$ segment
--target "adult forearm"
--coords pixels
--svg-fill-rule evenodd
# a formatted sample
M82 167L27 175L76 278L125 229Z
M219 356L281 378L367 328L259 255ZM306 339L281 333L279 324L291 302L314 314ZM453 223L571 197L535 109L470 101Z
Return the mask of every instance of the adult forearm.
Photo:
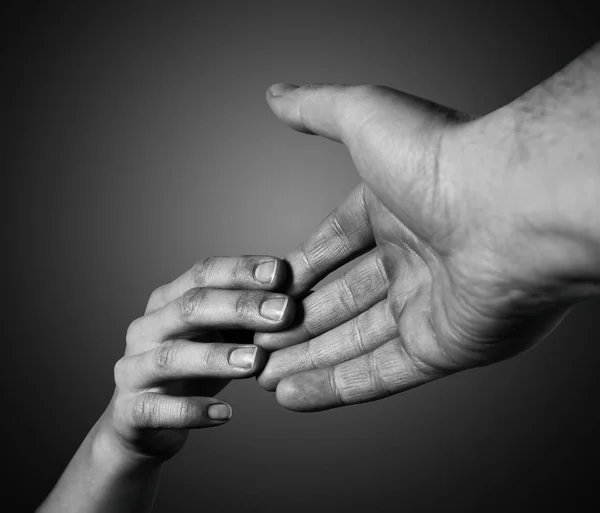
M150 511L154 500L158 483L160 464L153 461L144 461L130 457L115 444L111 433L105 429L105 417L97 422L81 445L51 493L39 508L37 513L97 513L101 512L120 513L141 513Z

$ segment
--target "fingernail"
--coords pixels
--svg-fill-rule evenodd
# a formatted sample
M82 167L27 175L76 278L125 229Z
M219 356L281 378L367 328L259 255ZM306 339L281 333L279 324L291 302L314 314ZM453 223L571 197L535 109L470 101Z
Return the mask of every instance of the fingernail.
M298 88L298 86L290 84L280 83L272 85L269 89L271 96L276 97L284 95L288 92Z
M247 347L237 348L230 352L229 357L229 361L231 365L246 369L248 369L252 367L254 363L256 354L258 348L256 346Z
M228 420L232 417L232 412L231 408L228 404L223 403L219 404L214 404L209 406L208 411L208 416L212 419L221 421Z
M283 317L288 301L288 297L279 297L275 298L269 299L263 302L260 308L260 312L262 316L273 321L280 321Z
M261 283L265 284L269 284L273 282L275 276L277 265L277 261L268 261L260 264L256 267L255 272L255 278Z

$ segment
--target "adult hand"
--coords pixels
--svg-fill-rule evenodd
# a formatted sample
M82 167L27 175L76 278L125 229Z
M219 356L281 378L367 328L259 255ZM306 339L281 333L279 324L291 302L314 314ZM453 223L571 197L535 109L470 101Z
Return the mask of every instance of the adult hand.
M265 361L264 351L252 344L252 334L248 332L240 339L240 329L268 331L282 329L293 319L294 305L284 294L269 292L281 286L285 279L285 266L275 257L246 256L237 258L226 257L210 258L201 262L175 281L156 290L150 298L145 314L128 327L126 353L115 365L116 389L112 400L101 421L96 443L110 450L124 451L130 457L163 461L173 456L184 445L189 429L217 426L226 423L231 417L231 406L212 397L233 378L247 378L261 370Z
M320 225L307 241L287 257L294 278L286 293L300 297L327 274L364 252L369 254L342 277L311 294L302 301L303 320L285 332L255 335L255 343L273 352L258 381L268 390L276 390L279 403L292 410L311 411L378 399L464 369L488 364L513 356L545 337L563 318L573 304L600 292L600 44L564 70L511 104L480 119L471 119L438 105L384 87L315 85L299 87L277 84L269 90L266 97L275 115L294 129L344 143L364 183Z

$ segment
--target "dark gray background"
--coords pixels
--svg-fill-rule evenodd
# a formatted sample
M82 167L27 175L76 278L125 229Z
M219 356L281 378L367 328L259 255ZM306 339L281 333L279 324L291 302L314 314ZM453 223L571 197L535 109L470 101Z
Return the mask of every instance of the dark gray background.
M150 291L188 269L196 260L211 255L284 254L302 240L359 181L343 146L292 132L277 121L264 102L265 89L273 82L382 83L477 115L495 110L562 67L595 40L595 16L579 2L420 2L238 2L158 2L70 7L22 2L18 12L5 19L9 40L4 51L6 118L5 178L8 182L6 240L4 343L2 382L2 426L6 451L2 477L5 499L14 495L24 511L33 509L43 498L111 397L113 363L122 355L126 325L142 313ZM155 511L382 511L384 504L397 511L514 511L579 506L596 485L591 476L599 455L598 302L580 306L544 344L518 358L484 369L467 372L379 402L314 414L284 411L254 380L232 383L221 395L234 406L234 418L226 427L194 433L184 451L166 465Z

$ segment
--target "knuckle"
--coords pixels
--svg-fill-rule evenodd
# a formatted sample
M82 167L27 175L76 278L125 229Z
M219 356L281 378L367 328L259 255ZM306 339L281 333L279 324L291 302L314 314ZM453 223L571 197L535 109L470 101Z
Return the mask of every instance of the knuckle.
M380 98L385 94L390 94L391 90L381 86L375 85L358 85L349 87L345 90L345 94L339 98L336 107L339 119L341 120L342 126L357 124L350 121L356 119L358 114L361 117L357 128L355 128L356 134L361 134L366 127L379 115L378 109L369 108L374 98Z
M177 341L170 340L163 343L158 347L156 349L154 353L154 366L159 374L164 374L169 372L175 365L176 358L181 347Z
M355 293L349 283L347 273L340 278L338 287L340 300L346 310L351 313L359 312L359 308L355 294Z
M195 287L185 292L181 297L179 302L180 312L180 316L183 321L186 322L192 317L198 314L198 312L202 309L205 302L208 291L208 289L199 287Z
M150 295L148 302L148 306L152 306L160 304L164 301L164 286L161 286L155 289L154 289Z
M116 362L113 368L113 375L115 383L118 386L124 383L125 379L127 366L125 357L122 357Z
M302 243L298 249L299 253L299 257L305 268L310 272L314 274L318 274L320 270L319 269L314 256L314 252L308 247L306 243Z
M142 318L137 318L129 324L126 334L126 344L130 345L140 340L142 336Z
M141 427L153 427L158 425L160 421L160 409L159 404L155 396L148 394L142 394L134 401L132 411L132 418L135 425Z
M254 336L253 343L258 346L268 351L272 351L278 349L278 342L280 342L280 338L277 333L260 332L256 332Z
M344 404L350 404L374 399L378 397L390 395L383 382L378 363L375 359L372 352L357 360L346 362L340 365L334 375L332 383L338 395Z
M394 311L392 304L388 298L385 302L383 308L383 316L384 318L383 323L393 328L395 332L398 322L395 316Z
M232 270L232 274L231 278L234 283L246 282L250 277L250 257L242 256L236 260Z
M196 362L200 369L216 369L221 362L220 353L213 344L204 344L198 347L199 351Z
M388 346L390 347L382 346L375 351L375 360L377 365L380 370L379 374L381 383L390 394L394 394L405 389L410 386L430 380L430 370L426 364L416 357L411 352L407 351L406 346L399 337Z
M257 379L259 384L264 390L269 391L276 391L277 385L281 379L278 373L273 365L268 363L261 373Z
M205 286L205 284L209 282L210 276L213 271L215 265L220 258L212 256L199 261L193 266L192 271L192 281L195 285L200 287Z
M310 338L316 337L322 330L323 324L323 320L319 313L322 304L314 299L308 299L303 302L304 317L299 326L306 334Z
M347 89L348 96L355 100L364 100L369 98L376 94L381 93L383 88L381 86L372 84L363 84L361 85L356 85L352 86Z
M377 395L386 396L393 395L396 391L394 383L386 379L382 372L380 360L377 353L373 352L368 354L367 361L367 374L371 382L370 390L371 388Z
M330 391L332 395L340 400L342 404L347 404L348 402L346 399L344 392L344 386L342 381L338 378L337 373L334 371L328 373L327 378L327 382L326 388Z
M346 231L342 225L337 215L333 215L331 219L331 229L334 237L338 239L340 244L344 251L348 253L352 253L352 246L350 242Z
M301 353L304 364L307 369L311 369L325 367L332 363L332 357L335 352L335 347L329 344L325 345L319 343L313 338L306 343Z
M177 407L176 415L179 425L189 425L197 416L197 409L192 401L183 399L180 402Z
M257 293L249 290L245 290L240 293L236 301L235 308L236 316L241 319L247 319L256 316L258 309L258 305L259 297Z
M378 252L374 258L374 268L376 277L374 278L381 287L385 287L389 285L389 280L382 261L381 257Z
M324 82L311 82L313 83L308 83L304 84L297 89L301 91L304 92L319 90L331 84Z
M366 351L362 330L357 316L350 321L350 337L352 345L356 348L357 354L364 354Z

